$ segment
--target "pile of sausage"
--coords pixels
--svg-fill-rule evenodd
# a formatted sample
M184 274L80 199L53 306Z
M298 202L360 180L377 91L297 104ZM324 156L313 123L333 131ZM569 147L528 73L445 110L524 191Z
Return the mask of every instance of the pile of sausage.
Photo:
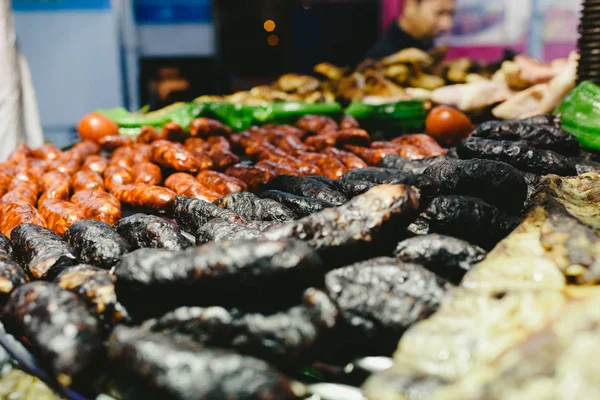
M277 175L320 176L337 179L350 170L379 164L384 157L391 154L413 159L444 154L445 150L429 136L419 134L402 136L389 142L372 142L368 133L352 117L344 117L339 124L329 117L310 115L300 119L296 125L266 125L235 134L217 120L199 118L193 121L188 133L175 123L168 123L161 130L146 126L136 139L120 136L105 136L96 141L82 141L64 153L49 143L38 150L21 145L0 167L0 231L9 238L13 228L23 223L31 223L47 227L62 236L74 222L83 219L101 220L112 226L122 218L122 206L169 214L177 195L212 201L229 194L250 191L256 192ZM247 157L255 162L252 166L242 163L236 153Z

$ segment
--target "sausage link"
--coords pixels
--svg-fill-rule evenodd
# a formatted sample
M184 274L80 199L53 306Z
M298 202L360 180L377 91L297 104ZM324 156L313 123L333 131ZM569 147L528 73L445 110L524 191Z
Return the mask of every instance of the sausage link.
M55 160L59 158L62 153L57 147L50 143L46 143L41 147L37 149L31 150L30 155L33 157L49 161Z
M24 223L29 223L46 227L46 222L35 207L29 204L17 203L7 203L5 204L0 204L0 232L9 238L11 233L14 228Z
M203 139L199 138L187 138L184 144L184 148L197 158L201 163L203 167L202 169L210 169L213 165L213 161L208 153L209 144Z
M133 147L122 147L117 149L112 153L110 158L109 165L116 165L124 167L129 167L133 166L133 160L135 153Z
M357 146L350 145L346 145L345 148L358 156L364 160L368 165L373 166L378 166L383 158L389 155L397 155L397 151L392 148L368 148Z
M78 206L68 201L56 199L46 199L38 204L38 208L40 215L44 218L47 227L62 236L71 225L80 220L84 219L84 215Z
M136 139L136 142L140 143L147 144L154 142L154 141L166 139L166 136L163 136L163 131L155 128L151 126L145 126L141 128L140 133Z
M358 121L353 117L349 115L344 115L340 123L340 129L355 129L360 128L360 125Z
M235 177L245 182L251 191L257 192L261 189L263 185L267 183L275 177L275 174L269 170L263 168L252 166L248 166L241 164L236 164L226 169L225 174Z
M331 179L336 179L340 178L343 174L347 172L348 170L344 164L339 160L335 158L331 157L322 157L324 158L319 158L313 161L313 165L316 165L321 171L323 176L325 176Z
M186 196L186 197L195 198L211 202L221 197L218 193L213 192L203 185L193 176L186 173L175 173L165 180L165 186L172 190L179 195Z
M238 193L246 191L248 188L245 182L237 178L215 171L206 170L200 172L195 178L205 187L221 196L233 193Z
M275 175L289 175L302 177L303 175L299 170L287 165L280 164L269 160L261 160L254 166L266 169L270 171Z
M359 157L352 153L335 148L329 148L324 151L324 154L331 156L338 159L349 169L356 169L365 168L369 165Z
M170 142L165 140L154 141L152 145L152 161L164 167L183 172L191 172L196 173L203 169L210 168L193 154L186 150L182 144Z
M66 153L77 155L83 160L89 156L95 154L99 154L101 150L100 146L96 143L92 141L86 140L76 144L69 150Z
M232 132L229 128L218 121L213 119L205 118L201 117L194 120L190 125L190 135L193 137L225 136L227 136Z
M128 168L117 165L111 165L105 170L104 175L104 184L105 188L112 192L113 188L122 185L126 185L132 183L133 181L131 170Z
M161 136L166 140L174 142L178 142L183 143L189 135L187 133L180 125L174 122L167 122L163 127Z
M330 147L335 147L336 143L336 135L317 135L315 136L309 137L305 140L305 144L311 146L320 151Z
M51 199L68 200L70 195L70 182L69 175L59 171L51 171L44 174L41 179L42 185L42 195L38 201L38 203L46 199Z
M134 142L131 138L125 136L116 135L112 136L105 136L98 139L98 143L104 151L113 151L120 147L132 146Z
M150 162L152 155L152 150L150 145L141 143L136 143L133 147L134 153L132 161L134 165L143 162Z
M41 191L41 185L36 181L20 181L18 184L14 185L11 184L11 188L7 193L2 196L1 203L19 203L28 204L34 207L37 203L38 197Z
M296 126L297 127L306 131L314 133L318 133L325 129L338 130L338 124L332 119L328 117L317 115L307 115L302 117L297 121Z
M370 145L376 149L391 149L395 150L396 154L402 157L412 159L418 159L426 157L428 153L421 149L415 146L407 144L402 144L391 142L374 142Z
M130 184L115 187L111 192L121 203L126 204L130 206L157 211L162 211L171 212L176 196L175 192L163 187L143 184L137 183L139 184Z
M84 162L82 169L90 170L98 173L103 174L107 167L109 162L106 158L99 155L90 155Z
M9 187L13 179L15 171L15 168L6 162L0 164L0 195L4 195L9 189Z
M71 181L71 185L74 193L82 190L100 190L104 191L104 181L101 175L96 172L89 170L80 170L72 176Z
M54 170L65 173L71 175L78 171L83 163L84 157L83 157L77 153L69 152L63 152L57 159L50 162L49 170Z
M288 125L277 125L267 124L262 126L263 129L274 130L288 136L294 136L301 140L302 140L309 134L307 131L294 126Z
M48 164L46 161L38 159L26 159L17 164L14 170L14 176L12 182L17 185L19 181L23 181L38 180L48 169Z
M147 161L136 164L132 169L133 178L135 183L142 183L152 185L158 185L162 183L162 173L160 167L153 163Z
M74 194L70 201L82 210L83 214L86 219L100 220L112 226L118 222L122 217L121 203L116 197L109 193L92 190L84 190Z
M27 145L21 142L11 154L8 158L7 161L12 164L17 164L27 158L31 156L32 149Z
M423 151L425 156L432 156L443 155L447 153L447 150L440 146L437 141L430 136L423 134L412 134L408 135L403 135L396 138L390 142L395 143L402 145L410 145L414 146Z

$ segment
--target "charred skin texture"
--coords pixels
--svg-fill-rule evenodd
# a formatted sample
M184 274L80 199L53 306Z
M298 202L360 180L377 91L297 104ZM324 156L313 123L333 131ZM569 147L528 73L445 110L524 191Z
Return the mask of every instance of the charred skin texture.
M407 135L403 135L393 139L391 143L403 145L409 145L414 146L418 148L424 152L429 156L434 156L445 155L447 152L447 150L441 147L436 140L429 136L425 134L411 134Z
M97 155L92 155L85 160L81 169L93 171L97 173L102 175L108 166L109 160L104 157Z
M74 265L77 261L74 249L58 235L49 229L41 226L25 223L14 228L11 234L11 241L13 245L15 259L23 265L28 273L35 279L51 279L67 267Z
M459 239L442 235L432 234L411 238L400 242L396 248L394 256L403 262L422 265L442 278L446 279L454 284L458 285L466 273L470 270L471 266L483 260L487 253L481 248Z
M275 162L268 160L262 160L255 164L256 167L263 168L269 170L276 175L281 175L283 174L288 175L303 176L304 174L297 169L293 167L286 165L279 164Z
M259 231L262 232L274 227L282 225L283 223L276 221L248 221L245 225L246 227L250 229L254 229Z
M178 225L187 232L194 234L198 231L198 229L212 219L220 219L239 224L245 224L246 220L241 216L229 210L220 208L212 203L203 200L190 198L182 196L177 196L175 202L173 216Z
M559 154L549 150L544 150L533 147L524 141L515 142L505 141L498 141L476 137L472 137L462 141L457 150L460 157L465 159L478 158L505 162L513 166L522 171L530 172L542 175L550 174L554 174L562 176L573 176L577 175L576 167L566 158Z
M82 220L73 224L65 233L64 238L74 249L80 263L93 265L100 268L109 269L116 265L122 256L128 252L130 248L128 243L109 225L104 222L95 220Z
M575 136L565 131L558 125L533 123L521 120L515 121L488 121L478 126L474 133L475 136L486 139L512 141L525 141L535 148L550 150L567 156L572 155L576 155L579 151L579 144Z
M415 221L408 226L407 230L411 235L418 236L428 235L430 230L429 223L429 221L422 217L418 217Z
M192 175L185 173L175 173L165 180L165 186L179 195L208 201L213 201L219 198L220 196L203 185Z
M285 400L298 398L292 393L290 380L262 360L232 352L228 350L207 348L184 337L154 333L138 328L118 327L110 337L107 347L109 359L116 376L120 379L123 386L129 388L132 398L151 400L169 399L174 400L204 400L217 399L240 400L263 400L270 399Z
M38 210L46 222L46 226L57 234L62 236L72 224L85 218L83 213L80 208L80 207L71 202L57 199L47 199L39 203Z
M397 156L398 155L396 150L391 148L385 148L375 149L350 145L344 147L364 160L368 165L372 166L376 166L381 164L382 160L387 157L393 155Z
M368 355L389 355L396 349L398 340L411 325L430 316L438 307L450 285L430 271L419 265L405 263L395 258L381 257L357 263L329 272L325 278L325 287L329 296L340 312L339 322L331 335L328 349L335 354L352 354L352 357Z
M327 208L335 207L335 205L329 202L319 199L301 196L276 190L269 190L264 192L260 196L261 198L265 198L273 200L285 206L301 218L323 210Z
M181 172L185 172L196 173L203 169L209 168L211 166L204 163L181 144L163 140L152 142L152 161L163 167Z
M11 292L17 288L27 283L28 279L24 270L19 264L10 258L9 253L5 252L0 252L0 302L4 304Z
M133 179L134 179L133 183L139 183L151 185L160 185L162 182L162 173L160 168L156 164L146 161L135 164L132 169Z
M348 169L356 169L365 168L368 166L361 158L350 152L349 152L335 148L327 148L323 153L332 157L336 158L342 162Z
M203 117L193 120L189 128L191 137L198 137L221 136L228 136L231 132L231 130L220 122L216 120L207 118L201 118Z
M335 187L342 193L349 198L353 198L357 196L365 193L369 190L378 184L364 180L342 179L335 182Z
M199 183L220 196L223 196L234 193L238 193L247 191L247 185L241 180L216 171L205 170L207 171L201 171L196 177Z
M70 200L81 209L85 218L104 222L111 226L117 223L122 217L122 213L121 204L118 199L109 193L98 191L85 190L75 193Z
M246 313L235 310L228 311L220 307L183 307L170 312L159 318L145 322L141 327L150 331L171 335L182 334L203 345L230 348L241 353L257 357L285 369L292 369L298 365L307 365L316 360L319 355L323 332L334 326L337 316L337 309L325 293L315 289L308 289L304 295L303 304L289 309L271 314Z
M313 198L323 200L333 204L337 206L345 203L349 200L344 194L319 180L316 178L302 178L286 175L280 175L271 180L265 188L267 190L276 190L293 194L300 196Z
M440 162L448 160L449 158L445 156L434 156L413 160L394 155L393 156L385 157L379 165L382 168L396 169L406 173L421 174L430 166Z
M527 184L521 172L511 165L501 162L490 160L473 159L469 160L450 160L437 163L429 167L424 171L424 175L428 176L436 182L440 189L440 194L451 194L477 197L510 213L520 214L527 196Z
M179 228L162 218L152 215L140 214L137 214L121 219L115 226L117 233L124 238L132 249L147 248L163 248L169 250L181 250L191 246L190 242L181 232Z
M176 193L164 187L153 185L149 185L138 183L116 186L111 192L121 203L140 209L162 212L171 212L175 199Z
M77 265L66 269L57 276L54 281L61 289L74 293L87 304L92 313L99 316L101 320L109 326L113 326L125 317L119 310L121 308L118 304L114 286L117 279L107 271L90 265Z
M46 227L46 222L36 208L28 204L14 203L9 203L5 204L0 204L0 232L7 237L11 237L12 230L19 225L27 223Z
M116 268L118 298L132 315L146 318L160 315L180 306L204 306L218 304L224 307L256 311L279 310L283 307L297 303L303 291L310 287L318 287L322 284L323 268L321 260L314 250L304 243L294 240L270 241L252 240L215 242L178 252L161 249L141 249L125 255ZM148 307L150 301L154 307Z
M222 208L228 209L248 220L273 221L289 221L299 218L294 212L285 206L271 199L262 199L249 192L231 194L218 199L213 203Z
M335 131L339 129L338 124L332 119L328 117L317 115L307 115L300 118L296 123L296 127L315 134L320 132L324 130L331 131L331 130Z
M251 191L256 192L260 191L262 187L271 181L275 176L275 174L269 170L260 167L248 166L241 164L237 164L227 168L225 174L239 179L246 183L246 184Z
M345 265L351 262L382 254L389 254L397 242L393 243L399 232L403 231L414 218L419 207L419 192L413 188L403 185L380 185L336 208L330 208L296 221L290 222L264 232L263 236L268 239L297 238L305 241L320 253L329 269Z
M57 171L51 171L46 173L42 177L41 182L43 186L43 192L38 202L41 202L46 199L68 200L70 196L70 180L67 174Z
M104 181L101 175L96 172L89 170L80 170L73 175L71 179L71 185L73 192L77 192L83 190L99 190L104 191Z
M350 171L343 176L342 180L366 181L378 184L403 184L413 186L421 190L424 196L430 196L435 195L438 191L438 184L434 179L422 174L412 174L404 173L394 169L388 169L373 167L371 167Z
M60 289L57 285L46 282L32 282L18 288L10 296L4 309L3 319L8 331L16 335L25 337L44 368L54 376L60 384L66 387L85 387L101 367L104 358L99 325L96 319L88 310L85 304L73 293Z
M12 245L10 241L5 235L1 234L0 235L0 253L4 253L10 255L12 254Z
M243 240L255 239L260 237L261 232L258 230L249 228L229 221L218 219L212 219L198 229L195 235L197 245L205 244L212 241L216 242L220 241Z
M486 249L490 249L511 232L518 225L519 219L515 217L510 217L502 213L494 206L474 197L453 195L434 198L425 211L425 217L429 222L430 232L447 235L459 238L480 246Z
M41 148L31 150L30 155L32 157L38 158L44 160L49 161L58 159L62 152L57 147L50 143L45 143Z
M134 140L125 136L115 135L113 136L105 136L98 139L98 143L103 150L110 152L115 150L120 147L125 147L134 145Z

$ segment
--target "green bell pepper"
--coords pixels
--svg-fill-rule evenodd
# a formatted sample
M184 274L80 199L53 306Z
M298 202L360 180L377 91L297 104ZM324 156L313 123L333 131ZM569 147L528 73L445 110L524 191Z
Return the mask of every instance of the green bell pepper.
M593 150L600 151L600 87L592 82L587 81L581 83L567 95L556 109L555 113L560 115L563 129L568 132L576 136L581 146Z
M114 121L123 132L129 132L126 136L132 136L132 133L143 126L153 126L159 128L169 122L175 122L183 128L187 130L191 122L205 113L206 105L202 103L176 103L172 105L156 111L147 113L131 113L122 108L106 110L97 110L97 112Z
M272 103L266 103L256 108L254 112L254 118L256 122L263 123L269 122L274 123L293 123L301 117L305 115L313 114L324 115L336 115L342 113L342 108L340 104L335 102L325 103L314 103L314 104L299 102L274 102Z
M345 113L357 119L361 124L361 126L371 132L381 132L384 138L390 138L402 133L422 131L425 126L425 120L427 116L427 111L423 101L419 100L408 100L388 104L374 105L365 103L358 101L353 102L345 109Z

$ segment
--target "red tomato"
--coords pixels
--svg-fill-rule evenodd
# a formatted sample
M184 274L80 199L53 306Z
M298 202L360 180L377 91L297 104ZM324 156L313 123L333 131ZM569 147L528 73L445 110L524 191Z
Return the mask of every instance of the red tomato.
M447 145L452 145L456 144L468 136L473 130L473 126L469 118L462 112L453 108L445 106L437 106L431 110L426 120L426 133L436 139L440 144Z
M81 138L85 140L91 140L96 142L101 138L105 136L115 136L119 135L118 127L116 123L104 116L96 112L92 112L83 117L78 124L77 130Z

